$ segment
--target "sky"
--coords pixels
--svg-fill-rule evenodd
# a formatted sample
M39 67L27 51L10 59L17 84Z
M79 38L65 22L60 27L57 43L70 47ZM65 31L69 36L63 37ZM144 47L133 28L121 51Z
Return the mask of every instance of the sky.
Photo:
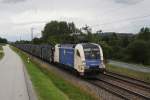
M43 29L46 23L55 20L61 21L74 22L78 28L80 28L86 25L86 24L90 26L94 32L100 29L104 32L109 32L138 33L141 27L149 27L150 25L150 0L0 0L0 37L6 38L10 41L14 41L22 39L23 40L30 40L31 38L31 28L33 28L34 37L39 37L41 36L41 32Z

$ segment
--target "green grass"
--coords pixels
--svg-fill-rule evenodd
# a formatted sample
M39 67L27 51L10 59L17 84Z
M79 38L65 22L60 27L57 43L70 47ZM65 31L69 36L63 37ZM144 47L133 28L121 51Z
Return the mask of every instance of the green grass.
M36 69L36 65L30 62L31 63L25 64L28 66L27 69L31 77L31 81L32 79L33 84L38 92L38 93L40 100L60 100L61 97L61 100L68 100L68 99L67 95L66 95L55 86L51 80L49 80L49 78L37 68ZM25 58L24 60L26 60Z
M1 44L0 46L0 50L3 50L3 48Z
M106 68L109 72L110 71L124 75L128 76L142 80L147 81L145 82L150 82L150 73L146 73L132 70L125 68L123 68L116 66L108 64L107 63Z
M0 52L0 60L3 58L4 54L3 52Z
M4 55L3 48L0 44L0 61L2 59Z
M31 78L31 80L37 92L39 99L40 100L92 100L96 99L84 91L82 91L79 87L75 86L68 81L65 80L60 76L50 70L49 70L46 68L41 67L38 63L32 60L28 63L27 62L27 55L19 50L13 47L12 46L13 50L14 50L20 55L24 62L27 67L28 72Z
M142 66L146 67L150 67L150 65L145 65L141 63L137 63L130 61L125 61L117 59L113 59L114 61L125 62L123 63L133 64L134 65L144 67Z
M73 85L68 81L66 81L61 77L58 75L47 69L43 68L41 68L42 71L49 76L49 77L58 88L66 94L67 94L70 100L94 100L94 98L92 97L87 93L83 91L79 88Z
M5 46L7 44L1 43L0 44L1 46Z

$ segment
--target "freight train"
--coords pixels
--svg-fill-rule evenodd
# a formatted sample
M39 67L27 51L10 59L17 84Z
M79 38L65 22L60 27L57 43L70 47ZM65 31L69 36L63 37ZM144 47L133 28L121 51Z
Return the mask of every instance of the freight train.
M103 59L103 54L101 46L97 44L93 43L80 43L78 44L58 44L53 47L53 46L46 44L47 45L42 45L24 44L17 44L13 45L20 49L26 52L31 54L32 55L40 58L49 62L50 63L65 65L65 67L69 69L73 69L75 71L80 75L82 76L89 75L97 75L97 74L105 72L105 65Z

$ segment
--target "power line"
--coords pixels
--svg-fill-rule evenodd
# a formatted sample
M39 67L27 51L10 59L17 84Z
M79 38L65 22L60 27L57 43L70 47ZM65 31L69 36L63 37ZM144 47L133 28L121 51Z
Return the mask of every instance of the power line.
M142 19L148 17L150 17L150 15L146 15L144 16L140 16L128 18L114 21L106 23L98 24L99 26L102 25L112 24L117 22L121 22L122 20L122 22L127 21L137 20Z
M32 41L34 37L33 36L33 32L34 28L32 26L31 31L31 39Z
M43 21L35 21L22 23L16 24L17 25L22 25L35 24L40 24L50 22L47 20ZM125 8L125 7L120 7L112 9L102 12L102 14L108 14L114 12L115 12L122 9L123 8ZM130 7L136 5L136 2L135 4L126 6L127 9L127 7ZM113 23L111 22L108 23L100 24L101 25ZM98 26L97 24L96 26ZM150 15L149 14L149 16L150 16ZM120 20L119 19L119 21L120 21Z
M103 25L112 24L118 22L122 22L126 21L137 20L142 19L148 17L150 17L150 13L149 15L140 16L128 18L118 20L106 23L105 23L94 25L92 26L98 26ZM20 23L16 25L22 25L35 24L47 23L49 21L34 21L32 22Z
M15 25L25 25L34 24L38 24L47 23L49 21L33 21L31 22L19 23Z
M143 15L145 16L140 16L128 18L118 20L106 23L99 24L95 25L91 25L93 26L91 27L102 26L110 24L113 24L119 22L129 21L142 19L148 17L150 17L150 15ZM22 25L35 24L47 23L49 21L34 21L32 22L22 23L16 25Z

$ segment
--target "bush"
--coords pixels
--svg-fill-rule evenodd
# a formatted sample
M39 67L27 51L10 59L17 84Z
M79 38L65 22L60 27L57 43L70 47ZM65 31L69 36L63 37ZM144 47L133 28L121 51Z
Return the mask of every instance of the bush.
M150 44L150 43L145 42L147 41L140 40L136 40L130 44L127 48L127 53L129 58L127 59L133 61L137 63L148 64L150 64L150 51L149 53L150 49L150 45L147 44Z
M3 38L0 37L0 43L7 43L7 40Z
M108 59L112 58L112 47L107 44L106 42L102 41L98 44L100 44L103 50L104 58L105 60Z

